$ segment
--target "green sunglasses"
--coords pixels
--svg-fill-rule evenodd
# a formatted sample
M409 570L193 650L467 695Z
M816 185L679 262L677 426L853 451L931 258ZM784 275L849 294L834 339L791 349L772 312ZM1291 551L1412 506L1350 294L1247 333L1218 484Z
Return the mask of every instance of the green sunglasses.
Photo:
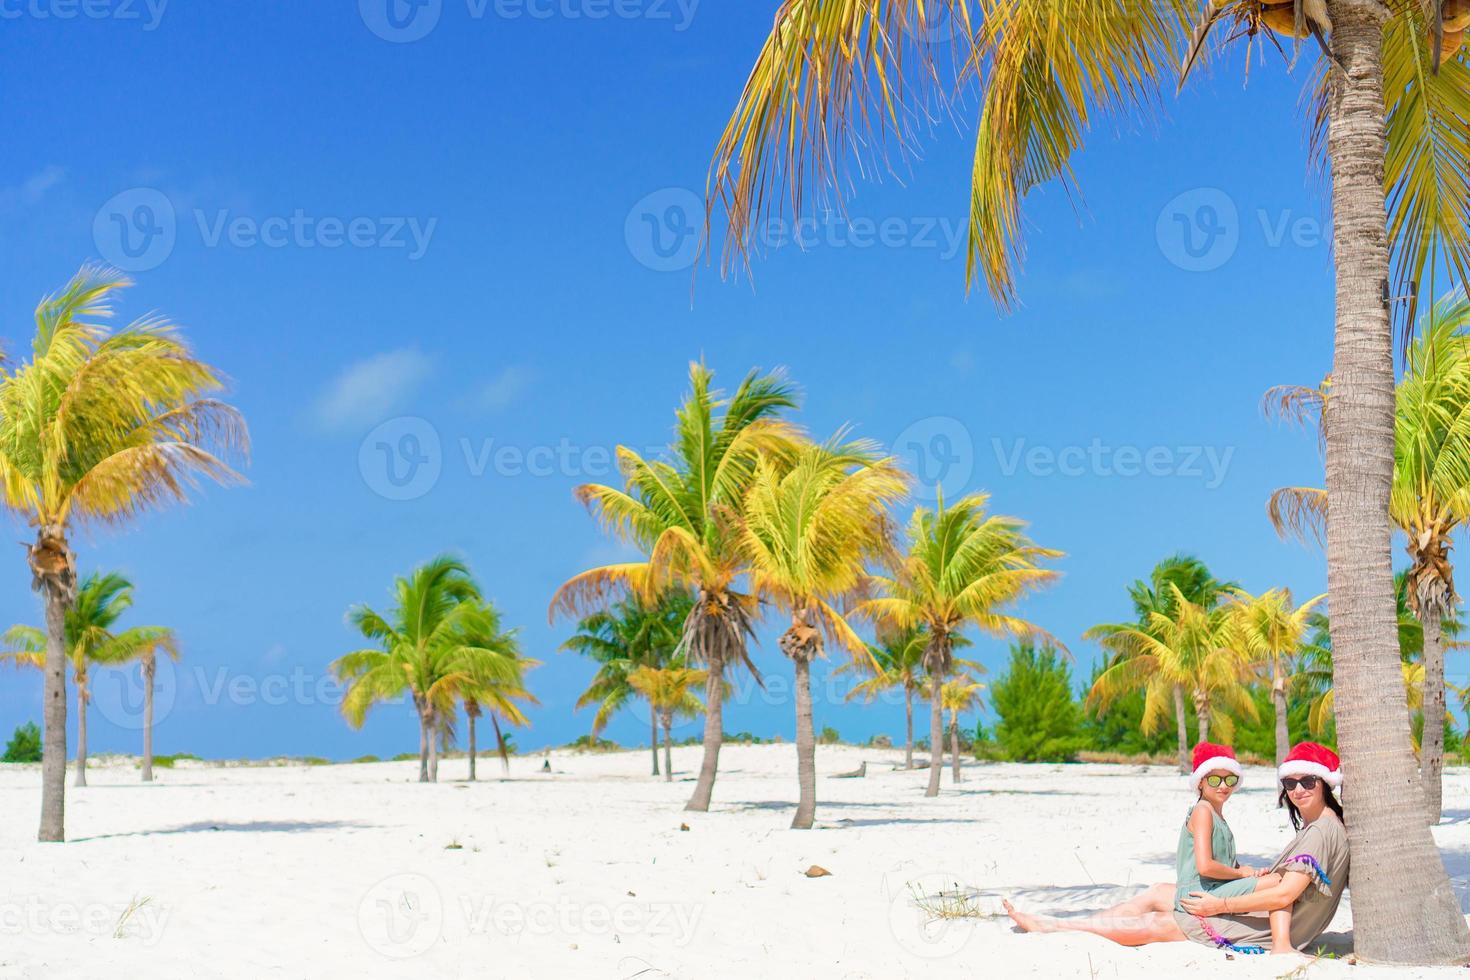
M1234 774L1222 776L1217 774L1213 774L1205 777L1205 781L1211 788L1216 788L1222 785L1229 787L1233 787L1237 785L1240 777Z

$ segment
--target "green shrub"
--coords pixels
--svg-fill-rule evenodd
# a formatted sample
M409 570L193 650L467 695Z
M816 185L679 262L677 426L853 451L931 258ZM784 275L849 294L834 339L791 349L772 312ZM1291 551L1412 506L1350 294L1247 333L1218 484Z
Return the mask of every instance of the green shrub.
M369 755L360 756L352 760L353 763L374 763L382 761L378 756L369 754Z
M839 732L834 728L830 726L824 726L817 737L817 742L826 745L838 744L841 741Z
M154 766L160 768L173 768L176 762L180 760L189 760L200 761L198 756L188 753L177 753L169 755L155 755L153 761Z
M576 751L605 752L617 751L621 748L617 743L610 740L599 738L589 734L580 736L567 746Z
M390 761L417 761L420 757L418 753L401 753L392 757Z
M33 763L42 761L41 733L35 722L28 722L16 728L0 761L7 763Z
M992 703L999 718L995 737L1005 759L1013 761L1071 761L1086 743L1080 731L1082 711L1074 699L1070 667L1061 661L1055 648L1049 645L1039 650L1030 641L1013 644L1008 669L991 688Z

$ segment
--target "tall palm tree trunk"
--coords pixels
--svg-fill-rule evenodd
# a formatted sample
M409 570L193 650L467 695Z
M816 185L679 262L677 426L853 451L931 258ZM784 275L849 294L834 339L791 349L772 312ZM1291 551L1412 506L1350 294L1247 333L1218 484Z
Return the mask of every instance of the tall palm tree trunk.
M709 809L718 766L718 759L723 737L722 705L724 664L721 660L709 663L709 673L706 686L706 714L703 741L703 756L700 770L693 793L684 810L704 812Z
M795 658L796 745L799 797L798 806L791 825L792 829L809 829L813 826L816 801L815 740L810 679L810 656L799 654Z
M1184 695L1182 685L1175 685L1173 693L1177 727L1178 747L1178 760L1179 772L1188 774L1191 770L1190 763L1190 749L1188 737Z
M961 781L961 766L959 750L957 720L957 713L952 711L950 725L950 750L952 761L952 781L957 784Z
M1336 306L1331 413L1326 429L1328 574L1339 746L1351 781L1343 800L1351 850L1355 948L1364 961L1447 964L1470 959L1470 933L1424 818L1424 795L1411 751L1409 723L1399 657L1390 548L1389 500L1394 450L1394 386L1392 325L1382 295L1390 276L1384 181L1386 141L1382 54L1384 22L1390 11L1378 0L1329 0L1333 52L1346 71L1334 71L1331 80L1329 154L1331 159Z
M905 684L906 737L905 744L905 770L913 770L913 748L914 744L913 731L913 689Z
M1275 661L1272 688L1272 697L1275 713L1275 761L1278 769L1284 761L1290 743L1288 725L1288 707L1286 691L1286 679L1279 658Z
M476 781L476 758L477 754L476 741L476 713L467 713L468 737L468 777L470 781Z
M74 778L74 786L83 787L87 786L86 775L87 753L87 699L86 678L84 674L77 678L77 692L78 734L76 756L76 770Z
M1210 707L1208 697L1203 691L1195 690L1193 697L1197 721L1198 741L1202 743L1209 740L1209 723Z
M1444 756L1445 670L1441 611L1437 602L1423 603L1422 616L1424 672L1422 697L1424 722L1421 739L1421 779L1423 783L1428 822L1432 825L1439 824L1442 813L1442 772Z
M652 775L657 777L660 773L659 758L659 730L656 708L650 702L649 707L650 714L651 734Z
M153 744L152 740L154 681L156 666L153 654L149 652L142 660L141 669L144 691L143 728L143 752L141 782L153 782Z
M45 842L59 842L64 840L64 810L66 751L66 722L65 673L67 662L65 647L65 622L67 598L55 585L43 580L43 591L47 632L43 688L43 718L42 797L38 840Z
M939 792L941 770L943 762L943 730L941 682L931 674L931 711L930 740L931 752L929 781L925 793L925 797L936 797Z
M428 757L427 761L428 773L428 781L437 783L437 772L440 753L440 734L437 728L438 719L436 714L431 711L426 718L426 725L428 741Z
M429 725L429 720L426 710L422 704L417 704L420 729L419 782L429 782L429 757L431 737Z
M672 721L672 712L665 712L664 717L664 777L666 782L672 782L672 771L671 751L672 737L671 733Z

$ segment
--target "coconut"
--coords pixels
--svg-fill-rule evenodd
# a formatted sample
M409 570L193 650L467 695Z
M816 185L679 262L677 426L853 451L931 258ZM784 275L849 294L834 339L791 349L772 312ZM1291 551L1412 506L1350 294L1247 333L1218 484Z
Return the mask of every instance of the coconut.
M1283 3L1266 4L1261 11L1261 20L1266 26L1279 35L1299 39L1303 39L1311 35L1304 18L1300 31L1297 28L1294 4L1288 0Z
M1443 36L1443 42L1439 62L1440 66L1446 64L1456 57L1464 43L1466 31L1451 32L1446 30Z
M1442 23L1445 33L1461 33L1470 28L1470 0L1444 0L1441 12Z

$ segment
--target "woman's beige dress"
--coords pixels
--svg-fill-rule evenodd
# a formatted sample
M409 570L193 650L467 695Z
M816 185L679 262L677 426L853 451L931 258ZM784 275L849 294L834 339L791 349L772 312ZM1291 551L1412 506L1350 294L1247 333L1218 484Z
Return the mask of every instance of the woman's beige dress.
M1349 855L1346 829L1333 810L1326 809L1318 819L1300 830L1269 869L1274 872L1298 871L1308 875L1312 881L1291 908L1290 938L1293 948L1304 949L1322 933L1335 915L1342 895L1348 884ZM1238 946L1269 945L1271 937L1267 913L1198 917L1175 910L1174 917L1188 939L1211 946Z

